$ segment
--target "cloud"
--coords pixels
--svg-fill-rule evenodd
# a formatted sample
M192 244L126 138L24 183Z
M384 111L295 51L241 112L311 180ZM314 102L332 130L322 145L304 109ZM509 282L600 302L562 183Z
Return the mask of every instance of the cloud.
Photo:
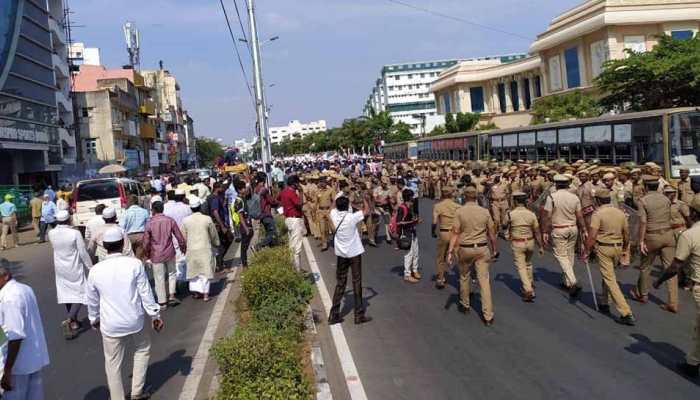
M266 12L263 16L263 20L266 27L266 31L271 32L285 32L296 31L302 28L303 25L301 21L297 18L275 12Z

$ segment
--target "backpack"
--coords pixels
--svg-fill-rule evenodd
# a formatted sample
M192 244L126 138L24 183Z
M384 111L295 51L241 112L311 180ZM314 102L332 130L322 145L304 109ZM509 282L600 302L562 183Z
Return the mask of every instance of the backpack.
M247 201L248 215L253 219L259 220L262 214L261 199L260 194L255 191Z
M398 215L398 208L392 215L390 221L389 228L389 232L391 236L395 238L399 236ZM408 207L404 204L402 204L398 207L403 209L404 213L404 217L406 216L408 212Z

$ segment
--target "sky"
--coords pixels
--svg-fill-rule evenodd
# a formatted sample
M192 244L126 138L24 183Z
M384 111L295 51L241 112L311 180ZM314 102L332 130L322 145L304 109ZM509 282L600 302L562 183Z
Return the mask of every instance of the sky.
M526 52L533 38L544 30L553 17L579 4L582 0L400 0L456 19L441 17L397 4L389 0L255 0L260 41L279 35L278 40L264 44L261 49L264 79L271 126L285 125L291 120L309 121L325 119L329 126L339 126L344 119L359 116L382 66L386 64L462 58ZM222 139L230 145L235 139L252 138L255 125L254 104L237 60L219 0L66 0L72 12L73 40L100 49L102 64L114 69L129 62L121 26L127 21L134 22L141 32L141 69L155 69L161 59L165 68L175 75L180 85L183 104L195 121L195 135ZM233 0L223 0L236 38L243 37L236 14ZM238 42L248 81L252 86L252 60L245 44ZM237 0L247 35L245 0Z

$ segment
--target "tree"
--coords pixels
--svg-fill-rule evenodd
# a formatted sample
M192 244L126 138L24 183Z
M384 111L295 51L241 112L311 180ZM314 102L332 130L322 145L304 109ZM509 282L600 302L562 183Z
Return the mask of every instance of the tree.
M459 128L457 124L457 122L453 114L451 113L446 113L445 116L445 128L448 133L454 133L459 132Z
M659 43L649 52L635 52L626 48L627 58L607 61L602 72L594 82L603 95L600 101L601 106L606 110L622 110L638 111L688 106L696 106L700 104L700 38L697 34L693 39L677 39L664 35L659 38Z
M464 113L460 112L456 114L448 113L445 116L445 123L444 127L447 133L452 133L467 132L473 130L478 123L480 119L480 113Z
M479 131L483 131L499 129L497 125L493 122L488 122L488 123L477 125L479 126L476 126L475 130Z
M217 158L224 156L224 151L220 144L214 140L207 138L198 137L200 138L196 138L196 149L200 165L209 165L213 163Z
M600 116L602 112L596 99L591 95L582 93L580 90L570 93L539 98L534 102L531 112L533 116L532 124L539 124L549 122L555 122L570 119L574 119Z
M439 126L435 126L431 132L429 132L427 136L429 137L442 135L447 134L447 131L443 125L437 125Z
M415 136L411 132L409 126L403 122L399 122L392 127L392 130L385 140L386 143L392 143L413 140Z

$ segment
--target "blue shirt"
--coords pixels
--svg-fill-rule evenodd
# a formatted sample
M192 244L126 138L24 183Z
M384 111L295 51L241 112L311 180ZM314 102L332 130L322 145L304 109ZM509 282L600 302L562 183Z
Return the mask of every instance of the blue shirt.
M1 204L0 205L0 216L5 217L9 217L14 213L16 212L16 206L12 203L8 201L6 201Z
M153 188L154 189L159 192L162 192L163 188L163 187L162 183L160 179L155 179L151 181L151 185Z
M227 202L228 205L234 204L235 200L237 197L237 192L232 184L231 184L225 192L225 195Z
M414 198L418 198L418 185L420 180L417 178L410 178L412 179L408 179L407 184L408 188L412 190L414 194Z
M285 175L283 170L278 167L274 167L271 173L272 179L276 182L283 182L284 180Z
M56 204L51 201L46 202L42 202L41 217L40 221L46 223L55 223L55 216L57 209Z
M49 200L52 202L54 202L56 198L56 195L54 191L49 187L44 192L44 194L49 196Z
M132 233L141 233L145 232L145 227L146 223L150 216L148 211L141 207L137 205L132 205L125 211L119 223L120 226L127 234Z

